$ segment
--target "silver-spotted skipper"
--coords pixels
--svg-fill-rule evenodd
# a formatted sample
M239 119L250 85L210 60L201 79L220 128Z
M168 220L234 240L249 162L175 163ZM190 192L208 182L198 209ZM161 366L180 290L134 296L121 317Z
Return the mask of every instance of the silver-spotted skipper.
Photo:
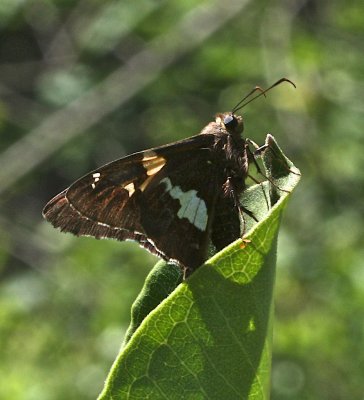
M236 105L232 111L216 115L215 121L209 123L198 135L173 143L133 154L105 165L81 178L48 202L43 211L44 217L56 227L79 236L92 236L96 238L108 238L137 241L144 248L170 262L177 263L189 274L206 260L210 242L219 251L234 240L244 235L245 227L244 213L254 218L250 212L240 204L239 196L246 188L246 180L249 175L249 165L252 161L257 165L256 158L264 148L251 150L250 146L253 142L241 136L243 129L243 119L235 113L251 101L262 95L275 86L285 81L295 86L290 80L283 78L265 90L256 87ZM258 91L261 92L248 100L246 99Z

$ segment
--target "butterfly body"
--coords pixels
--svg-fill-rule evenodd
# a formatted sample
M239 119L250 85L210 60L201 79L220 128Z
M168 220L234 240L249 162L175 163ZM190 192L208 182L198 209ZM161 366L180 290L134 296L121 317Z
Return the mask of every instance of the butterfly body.
M231 113L220 114L197 135L184 140L131 155L110 163L84 176L51 200L43 210L43 216L56 227L79 236L92 236L98 238L111 238L119 240L135 240L143 247L166 260L177 263L186 270L193 271L207 259L208 246L211 242L217 251L242 235L241 228L242 208L239 203L239 196L246 187L246 179L248 175L249 157L247 141L241 136L243 129L242 118Z

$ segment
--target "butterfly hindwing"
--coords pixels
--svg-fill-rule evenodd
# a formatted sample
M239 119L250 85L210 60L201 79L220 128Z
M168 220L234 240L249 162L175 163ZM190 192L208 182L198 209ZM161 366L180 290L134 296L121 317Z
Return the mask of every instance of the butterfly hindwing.
M142 194L140 199L141 205L140 221L148 238L153 240L157 248L161 249L172 259L179 260L182 264L194 267L200 265L205 257L208 243L212 211L216 201L219 187L216 180L218 175L213 172L209 152L205 150L197 150L178 156L174 155L173 159L158 174ZM183 237L183 247L179 244ZM190 171L199 171L191 175Z

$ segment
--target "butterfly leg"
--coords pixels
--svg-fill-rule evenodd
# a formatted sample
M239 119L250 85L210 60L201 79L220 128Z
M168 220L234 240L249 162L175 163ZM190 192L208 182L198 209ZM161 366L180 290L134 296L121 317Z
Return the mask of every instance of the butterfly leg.
M258 163L257 160L258 157L261 157L261 153L266 150L269 146L268 144L265 144L259 147L255 142L250 139L247 139L247 142L252 145L255 149L255 151L252 151L248 145L247 147L247 151L249 160L254 164L258 173L263 176L263 178L270 182L271 184L279 190L288 193L290 193L290 191L281 188L270 178L263 173L261 168ZM250 175L248 177L252 178Z
M183 276L182 277L183 281L184 281L193 273L195 269L189 267L185 265L181 264L180 266L182 269Z
M242 240L246 232L246 223L245 214L252 218L255 222L259 222L257 218L255 217L254 213L249 210L240 204L239 200L237 198L238 204L237 202L237 207L242 227L242 231L241 236Z
M234 202L234 206L237 208L239 216L241 227L242 225L242 237L243 237L246 231L246 223L245 214L252 218L253 219L257 222L259 221L258 220L252 212L246 208L241 204L238 196L238 192L235 188L232 177L228 177L224 185L224 189L225 195L230 195L232 198Z
M252 152L249 147L247 147L248 151L254 155L256 157L260 157L263 151L267 149L270 146L267 144L263 144L265 145L260 146L255 142L252 140L248 138L246 140L248 143L249 144L253 146L255 150Z
M252 152L248 146L248 153L252 154L256 162L256 158L261 157L261 155L268 147L275 155L277 160L280 161L287 170L289 172L296 175L301 175L295 171L291 170L278 156L275 151L274 148L269 146L269 144L265 144L261 146L260 146L252 140L248 138L246 140L249 144L253 146L255 150ZM261 175L261 171L257 171L260 173Z

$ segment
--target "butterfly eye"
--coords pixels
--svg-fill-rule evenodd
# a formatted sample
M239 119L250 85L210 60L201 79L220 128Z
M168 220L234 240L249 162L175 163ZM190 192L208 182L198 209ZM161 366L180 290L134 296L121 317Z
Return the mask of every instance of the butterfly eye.
M227 129L231 129L235 128L238 124L237 118L235 116L231 115L228 115L224 117L224 124Z

